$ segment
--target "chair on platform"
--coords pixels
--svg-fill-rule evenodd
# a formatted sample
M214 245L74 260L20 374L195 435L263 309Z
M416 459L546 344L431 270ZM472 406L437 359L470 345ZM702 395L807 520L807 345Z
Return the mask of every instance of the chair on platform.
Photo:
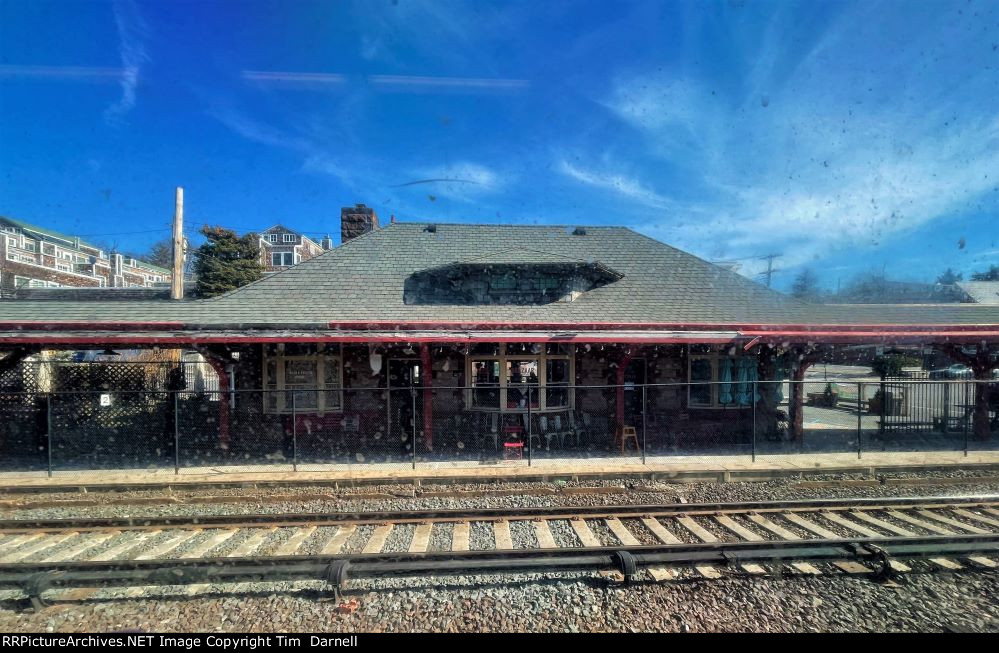
M581 424L578 423L577 417L575 412L571 411L568 414L568 420L569 428L574 435L577 447L579 447L581 442L585 440L585 432Z
M538 421L538 416L535 414L529 417L525 414L521 416L524 424L524 433L529 435L529 446L533 451L535 444L540 445L541 440L540 429Z
M499 451L499 417L497 413L491 413L483 416L482 428L480 432L479 444L480 448L487 439L491 438L494 445L494 450Z
M546 450L550 450L552 438L562 438L556 428L550 428L549 418L545 415L539 416L540 435L545 438L546 446Z
M525 431L522 424L512 424L506 423L501 428L503 444L504 459L519 459L523 457Z
M620 453L624 455L628 443L631 442L634 444L636 452L641 452L636 430L634 426L620 425L615 428L614 448L620 447Z
M582 429L584 436L584 440L593 441L593 427L591 415L587 412L583 412L581 415L582 421Z
M557 413L554 417L554 428L559 438L561 447L564 448L566 437L575 437L577 448L579 445L579 439L577 434L574 429L570 428L568 423L563 423L562 416Z

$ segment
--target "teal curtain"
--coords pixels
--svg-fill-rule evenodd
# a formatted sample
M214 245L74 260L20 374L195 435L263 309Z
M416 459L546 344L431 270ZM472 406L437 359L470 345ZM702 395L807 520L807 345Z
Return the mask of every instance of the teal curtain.
M732 391L732 370L733 360L728 358L719 358L719 379L720 383L719 394L719 403L723 405L731 404L733 400Z
M736 388L735 403L740 406L745 406L750 404L749 395L749 366L753 361L748 358L745 357L736 359L737 375L738 382Z

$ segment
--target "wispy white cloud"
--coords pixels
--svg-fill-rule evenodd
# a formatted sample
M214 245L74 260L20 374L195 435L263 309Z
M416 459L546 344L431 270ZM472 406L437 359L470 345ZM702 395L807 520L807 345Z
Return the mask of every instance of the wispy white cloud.
M446 165L416 168L409 175L412 179L392 184L395 189L419 190L432 197L445 197L455 201L466 203L475 203L487 195L499 193L510 181L508 176L482 164L466 161Z
M599 172L582 168L562 159L557 163L557 170L563 174L581 183L600 189L610 191L635 201L645 206L656 209L669 209L675 207L675 202L669 198L649 188L634 178L611 172Z
M872 81L856 57L870 57L870 19L845 21L861 30L843 30L838 20L801 62L772 22L755 48L742 54L745 61L754 62L741 95L715 93L709 78L665 72L623 74L599 102L634 130L647 170L665 164L697 182L681 189L685 204L702 209L709 216L686 224L650 223L645 231L676 243L679 233L695 251L716 248L710 255L736 257L767 253L776 247L782 250L785 268L805 264L851 248L873 248L960 212L996 188L999 165L999 117L977 101L995 87L995 73L979 73L943 86L925 81L926 52L951 52L947 46L934 50L935 34L908 34L885 64L889 78ZM649 191L640 178L625 181L581 173L562 167L562 171L594 185L612 187L642 203ZM599 162L605 155L597 150L591 158ZM759 267L747 264L745 272L754 273ZM849 67L836 67L849 57Z
M292 128L283 128L253 117L231 105L217 102L206 111L209 115L238 135L250 141L295 153L301 157L300 172L331 177L356 191L365 194L377 191L383 193L393 182L388 177L389 172L366 155L352 151L346 156L338 145L336 136L309 127L307 123L296 123Z
M358 160L353 160L353 165L349 165L336 156L317 147L311 147L311 152L307 154L300 169L304 172L335 178L354 188L358 188L364 184L361 182L362 172L367 166Z
M357 42L359 54L367 60L395 63L397 59L410 62L415 54L438 63L447 62L459 63L472 69L491 67L489 49L483 47L483 43L500 35L515 34L523 30L526 13L516 6L506 3L496 5L462 0L436 0L432 2L414 2L399 0L384 0L378 4L373 0L355 0L351 3L358 21L357 33L363 35Z
M313 146L308 139L287 132L250 117L244 113L227 105L218 105L208 109L208 114L233 131L246 139L259 143L296 151L306 154L313 154Z
M119 54L122 64L122 69L120 77L121 98L104 112L106 120L114 125L120 123L124 117L136 104L136 89L140 81L141 68L148 59L145 48L145 42L147 34L147 27L136 4L131 0L116 0L113 6L115 21L119 37Z
M497 172L483 165L471 162L459 162L453 164L429 168L420 168L418 176L471 183L483 190L494 190L503 182Z
M599 102L625 121L642 130L655 134L654 149L666 156L695 153L700 157L709 153L715 146L712 140L718 132L703 130L706 124L716 125L722 121L719 106L702 84L693 79L660 75L639 75L617 82L610 97Z

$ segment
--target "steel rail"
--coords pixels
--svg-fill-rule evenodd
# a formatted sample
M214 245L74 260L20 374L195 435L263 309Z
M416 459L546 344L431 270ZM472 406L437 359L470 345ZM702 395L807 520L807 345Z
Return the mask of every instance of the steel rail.
M710 564L731 565L735 564L807 560L851 560L875 564L874 574L890 574L889 560L893 557L905 559L951 555L999 554L999 534L860 538L576 548L466 551L462 552L405 553L154 560L117 560L97 562L23 563L0 564L0 587L22 589L37 607L43 607L42 592L55 587L108 587L182 585L198 583L273 582L299 580L327 580L338 593L349 578L374 578L425 575L438 576L505 573L545 573L616 568L630 580L640 568L653 565L686 566Z
M0 521L0 533L22 533L32 531L144 530L167 528L184 528L199 529L229 527L238 528L312 525L365 524L556 519L619 517L617 518L687 516L760 512L784 512L830 510L868 510L902 508L941 508L999 504L999 495L831 499L818 499L783 501L760 501L729 503L697 503L538 507L387 511L160 516L140 516L124 518L102 518L92 517L36 520L24 519Z

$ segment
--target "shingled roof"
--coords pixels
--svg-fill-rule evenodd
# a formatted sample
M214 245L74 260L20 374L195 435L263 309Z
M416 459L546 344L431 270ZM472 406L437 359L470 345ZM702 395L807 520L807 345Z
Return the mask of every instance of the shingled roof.
M572 227L436 223L432 229L425 223L394 223L358 237L312 259L217 298L185 302L0 302L0 322L30 321L175 322L190 328L231 328L235 325L273 325L298 326L353 322L406 323L537 323L573 325L584 323L743 324L999 324L998 307L959 305L915 307L878 307L816 306L799 302L699 258L623 227L587 227L584 234L574 234ZM446 265L472 261L530 261L529 251L538 252L538 262L569 261L598 263L623 275L620 279L581 294L575 301L530 305L407 305L404 301L404 281L414 273Z

